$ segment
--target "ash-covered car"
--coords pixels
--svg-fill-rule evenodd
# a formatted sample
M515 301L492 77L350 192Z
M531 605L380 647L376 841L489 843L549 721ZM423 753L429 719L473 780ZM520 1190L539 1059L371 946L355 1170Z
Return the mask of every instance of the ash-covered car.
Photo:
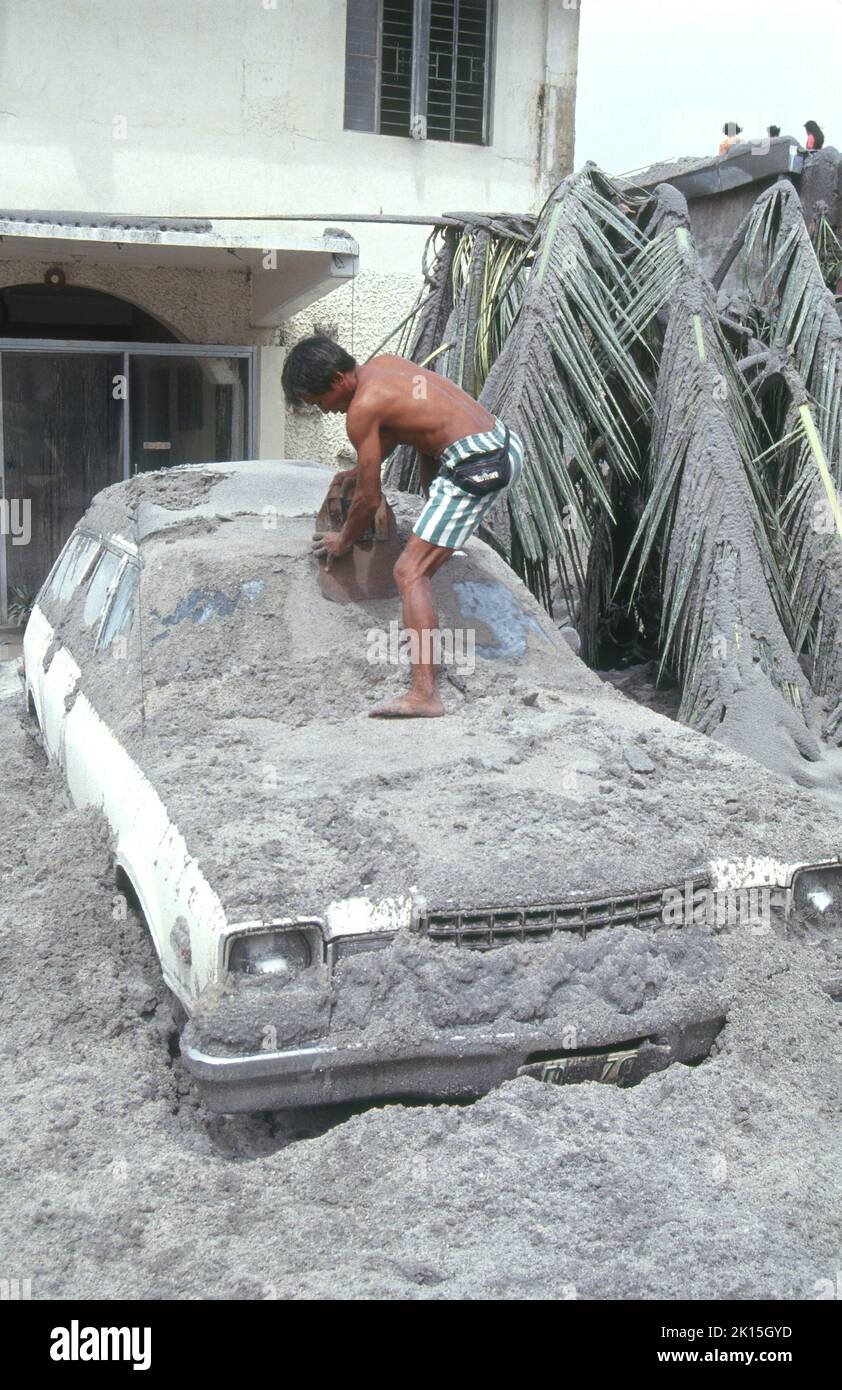
M168 985L187 1013L180 1051L209 1106L228 1111L402 1096L470 1098L523 1071L547 1080L637 1080L653 1070L706 1057L728 1010L716 932L724 927L761 932L796 899L820 910L839 901L839 831L829 807L746 760L624 698L582 664L520 581L484 542L474 539L435 577L445 668L445 719L384 722L367 718L369 706L406 681L396 596L328 602L310 548L314 519L332 474L307 463L247 462L178 468L140 476L100 493L71 536L38 596L24 639L25 692L50 757L61 765L75 803L101 807L113 833L117 881L142 909ZM393 497L400 535L410 529L420 498Z

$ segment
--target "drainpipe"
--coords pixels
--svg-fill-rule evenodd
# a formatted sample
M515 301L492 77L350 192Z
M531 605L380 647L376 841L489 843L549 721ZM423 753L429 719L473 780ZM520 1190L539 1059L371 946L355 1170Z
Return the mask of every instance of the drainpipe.
M412 63L410 125L410 136L416 140L427 140L427 112L431 9L431 0L415 0L413 16Z
M544 0L544 39L545 59L544 74L539 101L539 140L538 159L541 188L545 196L573 169L580 12L582 0Z

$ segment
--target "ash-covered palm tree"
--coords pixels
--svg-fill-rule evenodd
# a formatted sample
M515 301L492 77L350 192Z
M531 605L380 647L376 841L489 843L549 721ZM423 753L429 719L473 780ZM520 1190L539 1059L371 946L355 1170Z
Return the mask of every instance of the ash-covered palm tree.
M400 352L454 379L523 436L529 462L520 484L489 517L485 534L548 607L560 600L580 633L585 659L598 666L617 659L621 648L656 657L681 687L680 718L809 783L824 738L842 743L842 511L842 333L836 301L826 282L839 241L821 214L809 235L795 188L783 180L758 198L712 282L705 276L695 249L683 196L666 184L651 192L615 185L590 164L557 187L536 219L469 217L430 240L423 296L401 329ZM402 448L390 461L389 480L403 488L417 485L413 451ZM725 304L716 293L732 266L741 280L741 292Z

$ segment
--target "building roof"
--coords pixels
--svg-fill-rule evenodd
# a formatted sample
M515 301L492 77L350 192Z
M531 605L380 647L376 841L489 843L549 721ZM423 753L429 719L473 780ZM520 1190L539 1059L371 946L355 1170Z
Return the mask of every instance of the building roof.
M689 200L728 191L739 186L762 181L781 174L799 174L803 168L804 158L797 141L791 137L778 137L770 140L755 140L735 144L724 156L686 157L660 162L632 175L626 175L619 182L644 189L667 181Z

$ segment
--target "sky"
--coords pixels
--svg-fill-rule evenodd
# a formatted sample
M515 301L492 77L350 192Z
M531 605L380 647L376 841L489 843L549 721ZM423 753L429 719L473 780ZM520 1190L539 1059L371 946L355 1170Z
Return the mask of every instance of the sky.
M581 0L578 94L576 120L576 168L590 158L611 175L631 171L672 156L717 154L723 123L734 120L749 134L762 135L769 123L779 125L783 134L803 138L803 121L814 118L825 132L827 143L842 148L842 0L735 0Z

